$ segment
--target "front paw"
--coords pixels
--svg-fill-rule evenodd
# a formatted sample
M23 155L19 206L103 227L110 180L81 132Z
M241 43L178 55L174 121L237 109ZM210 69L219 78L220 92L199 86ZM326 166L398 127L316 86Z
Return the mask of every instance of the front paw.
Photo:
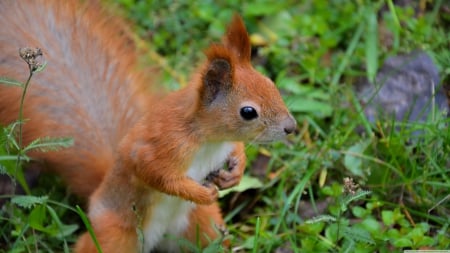
M244 167L245 169L245 164L239 163L239 160L236 158L230 158L228 162L228 165L227 169L221 169L212 173L210 176L211 180L220 188L218 189L225 189L238 185L243 175Z
M197 195L195 200L194 201L195 203L204 205L208 205L213 203L218 200L219 192L217 187L215 184L208 182L206 182L202 187L202 192L198 195Z

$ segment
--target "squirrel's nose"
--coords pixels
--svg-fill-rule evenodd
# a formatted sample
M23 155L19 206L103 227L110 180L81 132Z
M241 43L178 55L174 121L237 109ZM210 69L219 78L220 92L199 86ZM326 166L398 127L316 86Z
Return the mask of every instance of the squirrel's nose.
M290 134L297 130L297 124L295 120L292 115L289 114L288 117L285 118L282 123L284 131L286 134Z

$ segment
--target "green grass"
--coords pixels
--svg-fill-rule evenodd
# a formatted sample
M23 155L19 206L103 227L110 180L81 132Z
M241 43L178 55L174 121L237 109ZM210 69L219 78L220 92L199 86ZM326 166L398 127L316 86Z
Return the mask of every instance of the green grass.
M148 43L149 55L143 55L143 61L161 66L165 83L172 89L184 86L197 61L202 59L202 51L211 42L219 40L233 13L238 12L242 14L254 43L253 61L256 68L272 78L283 92L284 99L299 122L299 134L291 137L286 143L277 143L270 146L246 146L249 159L248 176L259 177L262 185L247 182L258 189L229 193L221 200L234 248L243 252L274 252L285 248L293 252L401 252L405 249L450 249L450 158L450 141L449 120L437 114L422 123L408 123L385 121L373 124L365 117L353 91L352 84L360 77L372 79L386 57L419 49L429 52L438 66L443 85L449 85L450 65L449 29L450 15L443 10L444 1L435 1L417 15L412 8L394 6L392 1L308 1L267 4L262 0L243 3L235 1L219 4L187 4L190 2L116 0L112 5L120 6L121 13L135 24L136 33ZM40 186L32 190L33 197L12 201L1 209L0 251L23 252L64 252L76 239L80 230L74 231L75 225L85 230L72 196L61 194L62 187L55 178L42 178ZM255 168L254 163L264 161L264 156L271 159L261 168ZM421 130L420 136L410 137L415 130ZM351 178L354 183L344 183L344 178Z

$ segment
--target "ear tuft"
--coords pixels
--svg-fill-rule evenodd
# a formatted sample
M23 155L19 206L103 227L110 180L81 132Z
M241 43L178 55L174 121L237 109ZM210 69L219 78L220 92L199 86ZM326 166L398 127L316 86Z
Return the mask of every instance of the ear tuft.
M249 37L244 23L242 19L239 15L235 14L232 19L232 20L228 26L226 34L223 40L226 47L230 49L236 53L241 60L250 61L251 53L251 46Z
M204 104L208 105L212 103L216 98L222 94L225 95L228 90L232 87L233 79L233 73L232 66L228 59L217 58L210 61L208 65L207 69L203 77L203 85L201 91L201 96Z

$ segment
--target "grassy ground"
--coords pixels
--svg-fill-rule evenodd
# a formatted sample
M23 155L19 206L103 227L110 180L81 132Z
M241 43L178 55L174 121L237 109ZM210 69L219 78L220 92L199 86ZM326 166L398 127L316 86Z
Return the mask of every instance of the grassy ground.
M204 1L194 4L188 2L115 0L112 4L135 24L136 33L149 44L148 49L156 54L144 55L143 61L149 61L164 69L163 78L168 87L175 89L184 85L196 62L203 58L202 51L210 42L219 40L233 13L238 12L242 14L252 38L254 65L275 81L282 91L286 102L299 122L299 134L290 138L287 142L264 146L248 145L249 166L243 184L244 188L227 194L221 199L235 251L242 252L401 252L405 249L450 249L450 158L450 135L447 118L437 113L420 123L385 121L369 122L353 90L354 83L361 78L373 79L378 69L387 57L420 49L427 51L438 67L443 85L449 85L450 63L450 6L442 1L406 1L406 7L394 6L391 1L312 1L268 3L261 0L244 3L233 1L221 4ZM77 238L76 227L83 227L75 209L73 197L67 194L55 185L56 178L45 177L33 194L42 198L17 199L3 208L0 247L11 246L11 252L61 252Z

